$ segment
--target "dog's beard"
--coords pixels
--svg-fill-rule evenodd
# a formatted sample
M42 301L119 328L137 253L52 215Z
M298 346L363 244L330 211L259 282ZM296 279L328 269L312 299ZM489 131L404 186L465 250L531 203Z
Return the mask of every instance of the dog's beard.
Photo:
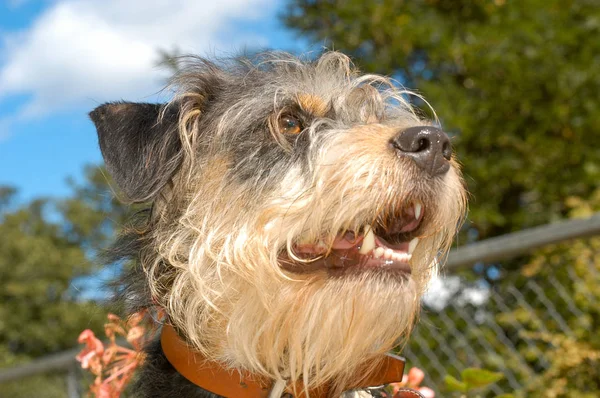
M375 269L337 278L330 278L317 274L290 280L273 276L270 281L250 281L223 274L230 281L218 297L211 300L212 307L205 305L200 313L187 313L185 330L187 337L212 358L236 369L244 369L276 380L303 381L308 388L332 382L340 390L368 375L370 368L377 365L376 359L396 345L409 333L419 306L419 299L414 281L408 276ZM191 295L188 299L198 303Z
M263 305L264 295L257 286L248 286L240 293L238 303L233 307L228 326L228 350L223 353L228 362L242 365L276 379L298 380L303 377L306 386L319 385L331 380L340 386L359 381L366 373L356 374L357 368L389 350L411 329L418 304L418 299L413 281L400 275L372 270L340 278L309 277L301 281L280 281L279 286L272 286L270 305Z

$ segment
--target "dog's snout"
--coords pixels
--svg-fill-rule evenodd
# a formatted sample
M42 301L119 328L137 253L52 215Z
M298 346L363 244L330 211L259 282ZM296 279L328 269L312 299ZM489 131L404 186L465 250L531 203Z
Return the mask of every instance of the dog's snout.
M443 174L448 171L450 166L449 161L452 155L452 150L449 138L443 131L437 128L429 126L416 126L400 131L396 136L391 139L390 143L399 156L406 156L412 158L417 165L431 176L435 176Z

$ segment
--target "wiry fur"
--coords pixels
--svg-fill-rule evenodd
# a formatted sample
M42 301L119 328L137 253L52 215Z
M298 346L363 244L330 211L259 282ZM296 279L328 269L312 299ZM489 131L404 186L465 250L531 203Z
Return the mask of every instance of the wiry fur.
M127 293L134 306L157 305L165 309L169 319L192 346L214 360L276 380L303 381L308 388L330 382L338 393L378 364L378 358L408 336L419 307L419 299L436 268L436 259L445 254L465 210L464 191L456 162L452 159L450 171L442 177L426 177L409 158L399 158L387 142L402 129L425 124L405 98L411 94L380 75L360 75L345 55L330 51L314 62L305 62L284 53L266 53L253 60L241 59L216 64L200 58L188 59L182 71L174 78L175 96L158 117L157 126L176 115L177 123L169 123L150 154L144 154L144 174L151 168L151 191L126 192L130 198L152 198L152 208L142 226L129 230L125 254L136 259L138 270L143 270L144 281L137 281ZM366 225L389 222L416 199L424 204L425 216L420 243L413 255L411 276L377 269L331 276L326 270L301 273L288 272L280 266L282 256L302 261L292 249L299 239L324 242L330 247L339 231L359 231ZM301 113L306 130L292 138L277 130L277 116L287 112ZM171 154L168 160L156 154Z

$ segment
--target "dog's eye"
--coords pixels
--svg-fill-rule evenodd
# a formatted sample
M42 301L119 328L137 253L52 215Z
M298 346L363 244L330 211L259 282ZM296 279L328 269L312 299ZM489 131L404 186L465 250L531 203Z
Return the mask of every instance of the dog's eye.
M279 131L284 134L288 134L292 135L300 133L303 129L302 125L298 119L292 116L282 116L279 120Z

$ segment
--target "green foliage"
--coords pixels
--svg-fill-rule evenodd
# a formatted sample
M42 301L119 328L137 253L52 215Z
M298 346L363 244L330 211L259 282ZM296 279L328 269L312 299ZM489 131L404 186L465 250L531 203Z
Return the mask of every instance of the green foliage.
M446 375L444 379L447 391L457 393L461 393L460 397L475 397L478 391L495 383L502 379L504 377L502 373L487 371L489 370L474 368L466 368L461 373L461 380L458 380L450 375ZM507 398L513 397L509 394L504 394L500 397Z
M87 276L99 270L100 265L92 259L98 248L105 245L113 233L115 226L127 217L128 209L118 204L108 185L104 172L100 167L86 169L86 182L82 185L72 184L74 194L67 199L59 200L40 198L24 204L16 202L14 189L0 186L0 282L0 367L10 367L47 354L74 347L79 333L86 328L101 331L106 318L106 310L103 303L85 299L73 283L75 279ZM10 396L61 396L52 392L55 387L64 397L64 379L49 375L35 378L46 383L44 391L34 395L31 384L10 383L2 387L3 391L11 391Z
M464 392L468 391L468 387L467 383L458 380L454 377L450 375L446 375L444 379L446 386L447 390L451 392Z
M30 377L23 379L1 384L1 397L22 398L42 397L45 398L63 398L66 396L67 386L65 376L66 375L58 373L60 374L46 374Z
M339 0L318 1L293 0L284 18L289 26L317 40L329 40L331 47L354 55L364 70L397 76L410 87L419 89L435 107L447 131L455 133L453 143L463 164L469 190L472 194L469 219L482 238L550 221L566 215L565 199L572 195L586 197L597 187L600 179L600 134L595 133L600 122L600 73L600 40L592 39L600 36L600 9L596 0L523 0L519 1L489 0L385 0L381 1Z
M469 389L474 389L484 387L490 384L496 383L503 378L503 374L496 372L491 372L485 369L469 368L462 370L461 375L462 379Z

